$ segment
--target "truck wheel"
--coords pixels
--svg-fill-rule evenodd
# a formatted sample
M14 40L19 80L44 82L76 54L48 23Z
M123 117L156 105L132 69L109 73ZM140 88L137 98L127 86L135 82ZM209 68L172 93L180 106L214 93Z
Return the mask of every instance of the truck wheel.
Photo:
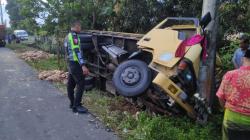
M6 43L4 40L1 40L0 43L0 47L5 47Z
M85 79L85 90L88 91L89 91L94 88L94 85L95 81L94 77L90 76L86 76Z
M138 60L129 60L119 65L115 71L114 75L113 76L113 82L119 94L126 97L135 97L141 95L149 86L152 81L151 77L151 70L150 70L145 62Z

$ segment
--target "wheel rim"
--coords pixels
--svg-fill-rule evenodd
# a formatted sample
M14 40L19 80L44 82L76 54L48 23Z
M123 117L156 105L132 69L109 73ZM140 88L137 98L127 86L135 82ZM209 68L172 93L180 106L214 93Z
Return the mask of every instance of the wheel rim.
M132 86L136 85L140 80L141 79L141 75L140 72L137 67L136 67L130 66L132 67L128 67L122 72L121 77L121 79L125 85Z

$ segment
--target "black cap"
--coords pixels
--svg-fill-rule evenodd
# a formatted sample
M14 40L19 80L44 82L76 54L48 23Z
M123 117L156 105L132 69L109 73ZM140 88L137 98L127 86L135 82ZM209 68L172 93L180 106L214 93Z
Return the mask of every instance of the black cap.
M248 49L245 53L244 57L245 57L250 59L250 50Z

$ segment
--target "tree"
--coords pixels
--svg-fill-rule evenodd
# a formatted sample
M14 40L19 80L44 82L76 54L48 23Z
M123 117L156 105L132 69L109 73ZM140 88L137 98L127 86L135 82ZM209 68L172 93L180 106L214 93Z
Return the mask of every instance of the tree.
M116 8L117 13L116 11L115 19L116 17L115 22L113 26L116 27L112 30L118 31L133 32L144 33L151 29L154 26L167 17L172 16L183 16L196 17L200 17L201 10L202 4L202 0L192 0L188 1L182 0L142 0L138 1L130 0L118 0ZM194 10L190 10L191 7Z
M238 1L232 1L234 2L226 1L222 2L220 7L219 8L219 12L221 13L220 20L220 28L221 34L225 34L223 33L230 34L240 32L249 32L250 28L250 1L248 0L242 0Z
M131 32L144 33L151 29L154 26L164 19L169 16L181 16L200 17L201 10L202 4L202 0L192 0L188 1L184 0L142 0L138 1L132 0L64 0L48 0L45 2L42 0L33 1L27 0L8 0L14 4L19 6L20 16L26 17L19 20L22 22L18 22L18 26L23 26L29 30L32 30L36 32L40 30L44 30L51 34L58 32L58 30L63 31L69 30L69 26L71 21L77 19L81 20L83 25L84 29L90 29L107 30L127 32ZM41 18L44 20L44 24L40 25L36 22ZM14 18L16 15L10 13L10 18Z
M20 4L18 4L17 0L7 0L7 4L5 8L6 8L8 14L10 19L10 23L13 28L17 28L20 23L20 21L24 19L24 18L20 13Z
M41 19L40 14L40 12L42 8L40 5L40 0L35 1L25 0L17 0L17 1L20 6L20 14L25 18L21 20L20 21L19 27L26 30L30 33L32 33L36 32L39 28L39 20Z

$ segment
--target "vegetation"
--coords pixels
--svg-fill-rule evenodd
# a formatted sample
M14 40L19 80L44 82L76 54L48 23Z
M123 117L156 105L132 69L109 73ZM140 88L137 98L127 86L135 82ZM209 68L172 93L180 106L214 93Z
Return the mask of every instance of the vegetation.
M46 32L48 34L57 34L62 31L66 31L69 29L69 25L72 20L80 19L85 29L93 29L108 30L128 32L145 32L152 28L156 24L168 16L179 16L200 17L202 5L202 0L192 0L188 1L182 0L142 0L138 1L130 0L78 0L74 1L64 0L59 1L57 0L48 0L45 2L42 0L33 1L27 0L7 0L8 4L6 8L13 24L13 28L22 28L37 34ZM17 13L11 12L14 8ZM189 10L191 6L193 10Z
M16 28L20 25L20 21L24 20L24 18L20 13L20 11L21 5L19 5L17 0L7 0L7 4L8 3L5 8L8 10L8 14L11 16L9 16L10 20L10 23L12 27L12 28Z
M98 91L94 91L85 93L85 102L84 100L85 105L101 119L107 126L111 127L118 132L123 139L138 140L158 140L162 139L173 140L217 140L221 139L221 129L222 115L217 115L205 126L201 126L195 123L188 118L184 117L171 117L154 115L154 116L149 115L145 112L137 112L136 115L131 114L131 112L127 111L122 111L119 108L124 99L119 97L113 98L104 95ZM112 109L115 105L117 109Z
M60 65L58 65L58 61L56 57L52 57L48 59L46 59L35 61L28 61L28 64L35 68L36 69L40 71L49 70L59 70L63 67Z
M226 0L224 0L224 2L220 5L219 10L220 28L221 33L230 34L240 32L249 32L250 28L250 1L248 0L235 0L235 2L231 2L231 3ZM233 18L233 23L232 21Z
M13 50L18 53L21 53L29 50L32 48L28 48L25 44L21 44L11 43L13 44L8 44L5 46Z
M224 45L226 46L224 47L219 50L219 54L221 58L222 64L223 64L221 68L222 68L222 70L226 71L234 69L234 67L232 61L233 56L234 52L238 47L239 49L239 42L237 41L230 41L228 45Z

